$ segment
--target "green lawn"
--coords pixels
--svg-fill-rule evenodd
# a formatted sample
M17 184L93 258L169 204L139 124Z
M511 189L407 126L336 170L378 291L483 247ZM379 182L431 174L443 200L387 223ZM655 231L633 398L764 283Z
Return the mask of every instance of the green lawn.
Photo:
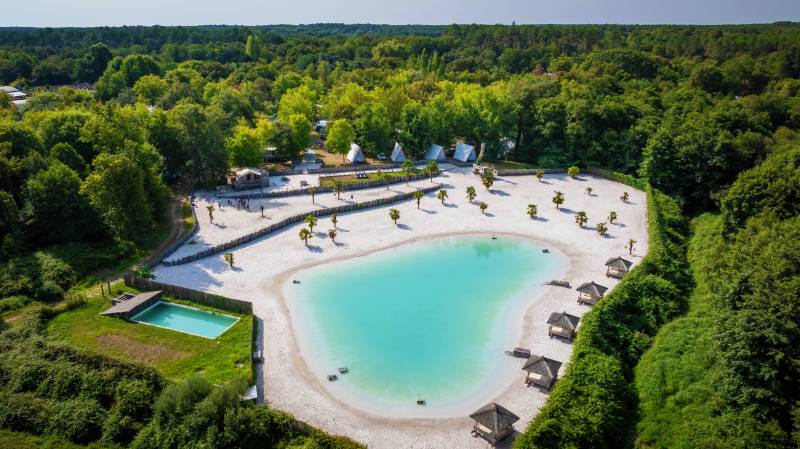
M354 176L356 175L348 175L324 177L320 177L320 187L333 187L333 182L337 180L341 181L345 185L376 181L381 179L379 175L375 172L369 172L366 179L359 179ZM406 171L395 171L393 172L383 172L390 177L390 182L394 180L393 178L402 178L406 176ZM423 172L418 169L414 169L411 174L416 175Z
M166 377L175 380L183 378L193 373L201 373L212 382L222 382L241 376L250 377L250 343L252 316L235 314L168 298L172 302L187 304L200 308L238 316L241 320L219 337L213 340L143 324L127 322L121 319L102 316L98 314L110 306L110 300L92 296L87 304L75 309L61 313L50 321L47 328L48 338L55 341L63 341L88 350L120 359L153 367Z
M84 448L85 446L76 445L59 437L51 436L38 436L21 432L16 432L4 429L0 429L0 448L17 449L73 449ZM91 447L103 447L97 443Z
M509 161L489 161L491 162L484 161L483 165L491 167L497 169L527 169L531 168L529 164L521 162Z
M192 213L192 209L190 201L184 200L182 203L182 218L184 229L185 231L190 232L194 226L194 216Z

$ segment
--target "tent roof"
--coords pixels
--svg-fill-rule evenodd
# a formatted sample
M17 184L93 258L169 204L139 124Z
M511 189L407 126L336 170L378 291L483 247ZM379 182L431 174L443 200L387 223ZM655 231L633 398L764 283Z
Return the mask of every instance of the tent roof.
M525 371L534 373L554 379L557 375L558 371L562 364L563 363L541 356L531 356L525 363L522 368Z
M404 153L400 144L396 142L394 146L393 150L391 154L390 159L392 162L404 162L405 158Z
M476 158L474 147L465 143L460 143L456 145L454 154L453 158L463 162L470 162L475 160Z
M347 160L351 162L364 162L364 156L360 146L354 143L351 143L350 149L347 155Z
M592 281L593 282L587 282L582 284L575 289L581 293L585 293L590 295L594 297L600 297L608 290L607 288Z
M447 160L442 146L436 144L432 144L426 153L425 158L427 160Z
M519 417L507 409L493 402L472 413L470 417L482 425L490 429L495 433L497 433L511 426L517 421L519 420Z
M632 265L632 262L618 256L618 257L608 259L605 264L605 265L616 269L625 271L629 270Z
M566 329L575 330L580 319L579 317L568 314L565 312L553 312L547 321L547 324L555 325Z
M243 168L235 172L237 177L241 177L249 174L260 175L263 173L259 170L257 170L249 168Z

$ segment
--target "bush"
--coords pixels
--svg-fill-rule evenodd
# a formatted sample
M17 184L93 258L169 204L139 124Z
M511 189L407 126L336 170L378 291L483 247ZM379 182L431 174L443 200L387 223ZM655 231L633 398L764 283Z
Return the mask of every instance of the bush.
M12 296L0 299L0 313L17 310L23 307L32 302L31 298L27 296L17 295L19 296Z
M568 175L573 178L577 177L580 172L580 169L576 166L570 166L567 170Z
M47 432L52 434L61 436L71 441L84 444L97 440L100 436L103 423L106 418L106 412L97 401L86 399L73 399L61 402L53 402L50 407L51 415L47 427Z
M4 393L0 392L0 427L20 431L35 433L41 433L48 420L48 401L37 398L35 394L31 393Z

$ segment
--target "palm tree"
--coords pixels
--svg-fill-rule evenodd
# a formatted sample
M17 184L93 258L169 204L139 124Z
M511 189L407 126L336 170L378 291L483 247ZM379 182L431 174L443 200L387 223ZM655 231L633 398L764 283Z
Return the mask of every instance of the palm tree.
M555 204L557 209L564 203L565 199L564 193L559 191L554 191L555 195L552 199L552 202Z
M333 213L331 217L331 221L334 226L334 228L337 228L338 219L336 213Z
M335 239L337 235L337 233L336 229L329 229L328 232L328 236L332 241L335 245Z
M424 193L420 191L415 191L413 194L413 198L415 199L417 203L418 209L420 209L420 206L421 200L424 196Z
M337 199L340 199L340 195L343 190L343 184L341 180L337 179L333 181L333 188L337 195Z
M388 173L381 171L383 170L378 170L377 175L377 176L385 185L386 186L386 190L390 189L389 188L390 175Z
M305 242L305 246L308 246L308 239L312 237L313 235L311 231L310 231L306 228L301 228L299 232L299 238Z
M413 161L409 160L405 160L401 165L401 167L405 173L406 175L407 185L409 181L409 179L414 168L414 164Z
M468 199L470 203L472 203L476 197L476 191L474 187L469 185L466 189L467 200Z
M152 269L146 266L142 265L143 266L139 266L133 270L133 274L138 277L142 279L148 280L152 280L157 277Z
M585 191L588 196L592 196L592 191L593 191L592 187L586 187Z
M447 190L443 189L442 189L437 192L437 199L441 200L441 203L444 204L445 199L448 198L448 194Z
M215 206L213 204L209 204L206 208L207 209L209 214L210 222L213 223L213 211L215 210Z
M439 173L439 169L438 164L436 161L432 160L427 162L426 169L428 172L430 177L430 181L433 182L433 176Z
M623 203L627 203L629 199L629 194L626 190L620 198L621 199Z
M396 225L397 223L397 219L398 221L400 217L400 213L399 210L393 208L389 210L389 218L393 220Z
M312 187L308 188L308 193L311 195L312 199L312 204L315 204L315 194L317 190L316 187Z
M537 215L537 206L534 204L529 204L527 208L527 214L528 214L530 218L535 218Z
M579 173L580 173L580 169L576 166L570 166L567 171L568 175L572 178L576 178Z
M637 242L637 241L633 239L629 239L629 241L626 247L629 251L630 256L631 255L633 254L634 246Z
M583 227L588 221L588 217L585 211L579 211L576 215L575 220L577 224L581 227Z
M485 170L483 174L481 179L482 183L487 189L488 191L492 187L495 179L494 172L491 170Z
M535 175L538 181L541 182L542 182L542 180L544 173L541 169L537 169L535 173Z
M617 213L613 210L609 212L608 221L613 224L614 224L617 219Z
M304 221L308 226L311 232L313 233L313 229L315 225L316 227L317 221L318 221L316 216L309 214L304 219Z
M604 236L608 230L606 223L602 222L596 225L597 232L602 236Z
M229 265L231 269L233 269L234 263L234 257L233 253L225 253L224 255L224 259Z
M482 214L485 214L485 210L488 208L488 204L487 204L484 202L480 202L479 205L480 211L481 209Z

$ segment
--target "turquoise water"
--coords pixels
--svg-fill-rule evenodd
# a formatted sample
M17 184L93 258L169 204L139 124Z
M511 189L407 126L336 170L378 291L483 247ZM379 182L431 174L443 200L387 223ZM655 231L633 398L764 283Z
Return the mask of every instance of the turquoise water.
M191 307L161 301L143 311L132 318L133 321L140 322L211 339L215 338L222 334L239 319L235 317L206 311Z
M488 237L453 237L414 244L339 263L324 265L296 274L301 284L286 284L285 288L304 358L320 378L342 366L351 370L334 383L326 383L335 395L377 413L398 414L447 414L466 400L481 403L519 373L518 362L502 353L518 342L522 315L544 282L563 273L568 265L566 257L556 251L544 255L541 247L529 241L503 237L493 240ZM414 403L418 395L424 395L426 407L417 407Z

